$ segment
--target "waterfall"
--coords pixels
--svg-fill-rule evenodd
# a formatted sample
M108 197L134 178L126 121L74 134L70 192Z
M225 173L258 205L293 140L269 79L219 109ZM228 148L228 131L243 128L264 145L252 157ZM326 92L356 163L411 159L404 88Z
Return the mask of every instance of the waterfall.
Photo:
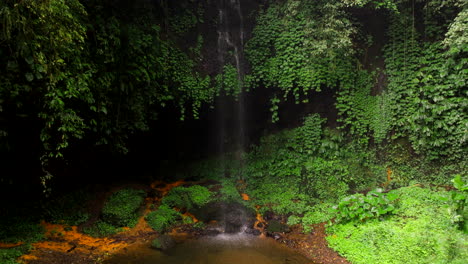
M244 70L242 65L243 57L244 38L245 33L244 28L244 19L242 13L240 0L220 0L218 8L217 51L218 55L219 67L220 72L223 72L223 68L226 62L234 62L237 71L238 87L238 93L236 103L236 117L237 151L241 154L243 153L245 145L245 127L244 94L242 90ZM221 128L221 136L225 136L225 128ZM232 58L228 57L230 51L232 54ZM239 155L240 160L242 160L242 155ZM223 113L221 113L221 119Z
M244 156L243 154L246 143L245 124L245 105L244 92L242 91L244 70L243 66L244 54L244 40L245 36L244 25L244 19L242 13L241 4L240 0L219 0L218 5L217 20L218 18L217 33L217 53L220 73L224 73L224 66L229 64L235 66L237 73L237 91L233 94L237 96L232 110L227 107L229 100L222 92L217 104L220 144L219 148L221 155L221 166L225 167L224 152L233 150L231 147L228 151L224 145L226 134L233 133L235 152L234 158L238 161L240 165L239 178L242 179L242 169L244 165ZM234 208L226 208L223 214L224 222L226 222L226 217L231 217L229 211ZM236 210L241 219L246 219L245 212ZM243 233L247 227L246 223L242 223L243 225L238 232ZM227 124L228 115L233 117L233 123ZM234 128L227 132L227 125L232 125ZM224 230L228 229L225 225ZM232 233L230 230L226 232Z

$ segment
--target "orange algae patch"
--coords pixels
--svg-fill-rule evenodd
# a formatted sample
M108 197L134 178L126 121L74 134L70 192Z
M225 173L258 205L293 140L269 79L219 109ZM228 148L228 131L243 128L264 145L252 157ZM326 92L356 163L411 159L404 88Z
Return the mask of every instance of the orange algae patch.
M20 257L21 260L26 261L34 260L38 260L39 258L33 255L24 255Z
M23 244L23 242L11 243L6 243L0 242L0 249L6 249L15 247L19 246Z
M186 212L181 215L192 218L193 222L196 223L199 221L194 215L188 212Z
M160 181L153 182L151 185L151 188L161 192L162 196L165 196L172 188L177 187L186 183L184 180L178 180L178 181L171 183L167 183ZM159 187L161 186L159 185L165 185L163 186Z
M241 193L242 199L246 201L250 200L250 196L249 198L248 194L244 193Z
M391 169L392 168L387 167L387 182L390 182L391 181L391 177L393 173Z
M384 187L385 187L391 182L392 178L393 171L392 171L390 167L387 167L386 170L387 177L387 181L381 185L383 186Z
M96 238L77 232L77 226L66 226L58 224L51 224L43 221L41 224L46 230L45 236L54 241L41 241L33 244L34 249L30 254L21 256L21 260L28 260L37 259L36 255L38 250L44 250L42 249L64 252L68 252L72 250L84 252L91 250L95 253L108 253L116 251L128 245L124 242L118 242L113 239L105 238Z
M261 237L264 237L264 233L265 225L266 221L264 220L262 216L258 211L260 208L260 206L259 205L255 206L257 210L256 217L256 221L253 227L261 232Z

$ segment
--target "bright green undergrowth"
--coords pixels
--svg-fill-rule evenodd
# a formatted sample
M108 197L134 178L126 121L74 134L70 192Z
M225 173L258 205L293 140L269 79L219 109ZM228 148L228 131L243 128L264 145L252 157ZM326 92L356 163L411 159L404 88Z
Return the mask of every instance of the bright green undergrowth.
M17 264L19 263L15 260L17 259L28 252L33 248L30 244L26 244L14 248L6 249L0 249L0 263L5 264Z
M101 218L91 226L83 229L83 232L92 236L101 237L114 234L123 230L122 227L132 227L136 225L139 215L139 210L141 207L144 200L145 192L143 191L129 188L120 190L112 194L107 200L104 205Z
M443 191L439 192L417 187L406 187L393 191L397 196L395 213L385 219L373 218L366 221L352 221L339 223L328 227L329 236L327 238L330 246L353 263L464 263L468 257L468 247L466 234L459 230L452 220L450 210L451 204L449 199L450 193Z
M90 194L85 189L76 191L55 197L50 198L47 202L43 203L41 210L42 210L44 219L49 222L70 225L79 225L87 221L89 217L87 210L87 205L90 198Z
M101 220L96 221L92 226L83 228L83 233L87 234L94 237L103 237L112 235L117 233L123 231L123 229Z
M166 231L174 225L178 223L182 218L181 214L173 209L166 205L162 205L155 211L151 212L146 216L146 220L148 223L155 231L162 232Z
M141 206L144 200L145 192L141 190L129 189L122 189L112 194L106 202L103 208L103 220L111 224L122 227L125 226L135 226L138 216L138 210Z
M169 192L162 200L162 204L166 205L170 207L175 207L181 209L185 209L189 210L198 207L200 207L208 203L212 199L212 194L206 187L198 185L192 185L194 186L186 187L181 186L171 189Z
M5 264L17 264L16 259L22 255L27 253L32 249L31 244L44 238L44 229L39 223L38 219L33 218L29 216L15 217L7 217L5 216L0 219L0 242L9 243L23 242L22 246L4 249L0 249L0 263Z

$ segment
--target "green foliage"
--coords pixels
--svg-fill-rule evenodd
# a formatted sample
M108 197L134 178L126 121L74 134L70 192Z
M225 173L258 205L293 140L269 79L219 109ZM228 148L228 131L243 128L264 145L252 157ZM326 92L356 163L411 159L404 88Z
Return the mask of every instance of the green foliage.
M148 223L155 231L162 232L166 231L179 221L182 218L180 213L170 208L170 207L166 205L162 205L155 211L151 212L146 216L146 220Z
M298 152L307 154L309 155L315 153L318 149L320 145L320 141L322 137L323 130L322 127L326 120L321 118L319 114L312 114L305 117L303 123L303 125L296 129L295 133L294 142L298 145L297 150Z
M141 190L129 189L123 189L114 193L109 197L104 205L102 212L104 221L115 226L122 227L128 226L132 226L136 224L138 217L138 212L144 200L145 192Z
M362 222L371 219L377 219L384 215L391 214L395 209L394 202L399 196L393 192L383 193L381 189L376 189L376 190L368 192L365 196L360 193L345 197L341 200L335 208L336 212L336 223L345 222L350 222L358 220Z
M440 36L443 35L444 25L437 24L431 25L426 25L426 35L434 35L435 40L431 42L423 42L415 28L415 19L410 10L404 9L401 13L392 15L389 28L389 41L384 51L388 82L387 95L390 101L398 103L391 104L391 124L396 136L408 136L413 148L419 153L424 155L430 160L438 160L445 159L459 162L463 157L463 152L466 147L466 141L464 137L466 133L466 95L461 88L466 86L466 73L463 69L466 63L458 57L458 52L452 53L442 47ZM446 21L446 18L436 20L435 14L450 14L454 7L449 5L442 11L426 12L428 21ZM457 41L463 42L463 35L449 33L445 43L448 48L452 42L456 46Z
M304 232L308 233L312 231L312 229L311 225L317 224L329 221L330 220L335 216L335 212L333 209L333 204L331 203L318 203L311 208L310 211L306 212L302 218L302 223Z
M194 208L198 208L206 204L211 201L212 194L206 187L198 185L194 185L189 187L181 187L183 186L176 187L170 190L168 194L162 199L162 204L171 207L175 207L181 209L185 209L190 210Z
M466 219L468 216L468 214L465 209L466 201L468 197L468 185L461 177L461 175L456 175L452 181L454 186L458 191L451 191L451 200L454 208L453 211L452 221L457 224L460 229L463 230L468 231L467 228Z
M325 160L321 158L315 158L307 161L304 165L305 170L301 176L301 189L303 193L314 197L321 201L334 201L340 197L345 196L349 188L348 184L349 182L347 167L343 166L339 161L331 160Z
M17 259L28 252L33 248L30 244L26 244L20 246L8 249L0 249L0 262L3 264L18 264Z
M197 118L202 102L210 103L215 95L214 88L210 86L210 78L197 71L203 37L197 37L195 46L185 50L178 47L178 41L167 29L178 31L201 22L204 13L200 5L195 13L190 9L179 9L192 15L182 15L168 25L165 15L154 11L164 4L138 0L130 5L125 2L116 3L97 1L60 0L56 1L6 1L0 2L0 20L2 24L0 32L0 57L5 63L1 65L0 88L0 119L9 124L35 124L32 130L43 143L38 151L44 172L41 181L45 188L53 173L51 164L55 159L63 157L71 147L77 146L77 142L84 142L91 145L108 145L113 152L127 153L126 139L135 132L148 130L150 122L156 119L162 108L169 106L179 110L181 119L190 116ZM14 140L15 126L6 126L2 124L0 135L7 135L6 141Z
M354 27L346 17L343 11L343 4L339 1L305 1L290 0L286 1L275 1L259 13L252 37L247 43L245 53L252 67L251 74L245 77L248 86L252 88L262 86L276 89L272 101L273 122L278 120L278 103L292 97L296 103L307 103L309 91L320 91L322 86L333 87L338 86L341 75L350 69L351 64L347 62L351 51L351 35L354 31Z
M408 187L395 190L395 194L399 195L397 208L394 213L383 221L375 219L358 224L352 222L346 223L341 223L328 227L327 230L330 234L327 238L330 246L353 263L464 263L468 255L466 248L466 236L452 224L450 214L447 210L447 205L445 201L450 195L446 192L436 192L426 189L415 187Z
M42 210L44 219L49 222L53 223L57 223L69 225L79 225L87 221L89 217L87 210L88 209L87 205L90 199L89 194L82 190L69 193L62 196L51 198L46 203L42 205Z
M354 73L350 73L350 80L343 84L338 93L336 107L340 116L338 120L342 123L341 128L349 128L349 134L358 136L361 143L365 145L369 143L371 137L378 143L387 138L391 125L390 121L391 111L389 97L384 93L377 96L371 96L371 90L374 85L375 74L361 70Z
M242 198L237 189L235 184L231 181L226 179L222 179L221 182L222 187L219 191L220 196L221 195L220 199L227 202L242 202Z
M301 217L294 215L292 215L288 217L287 223L289 226L296 225L301 223Z
M109 223L99 220L92 225L93 226L85 227L83 229L83 233L95 237L104 237L112 235L124 230L121 228L115 227L115 226Z
M14 243L19 242L32 243L37 241L43 239L44 235L44 231L43 227L39 224L37 220L29 217L9 217L0 220L0 241L7 243Z
M160 249L162 246L161 242L159 238L155 238L152 242L151 245L153 248Z
M228 64L229 65L224 65L222 73L218 74L214 79L215 81L215 85L216 89L219 93L223 91L226 95L237 97L242 90L242 83L240 79L239 74L236 68L232 65Z
M31 216L12 216L4 215L0 220L0 242L7 243L13 243L22 242L23 244L19 246L11 248L0 248L0 263L11 264L17 264L17 258L29 252L32 248L31 244L40 240L44 239L44 228L38 223L38 219L31 218Z

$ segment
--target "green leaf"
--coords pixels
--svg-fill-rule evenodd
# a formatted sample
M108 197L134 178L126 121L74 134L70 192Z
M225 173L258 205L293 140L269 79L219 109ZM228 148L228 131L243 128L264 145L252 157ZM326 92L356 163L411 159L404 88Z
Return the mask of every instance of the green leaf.
M30 82L34 80L34 75L31 73L29 72L25 74L25 76L28 82Z

